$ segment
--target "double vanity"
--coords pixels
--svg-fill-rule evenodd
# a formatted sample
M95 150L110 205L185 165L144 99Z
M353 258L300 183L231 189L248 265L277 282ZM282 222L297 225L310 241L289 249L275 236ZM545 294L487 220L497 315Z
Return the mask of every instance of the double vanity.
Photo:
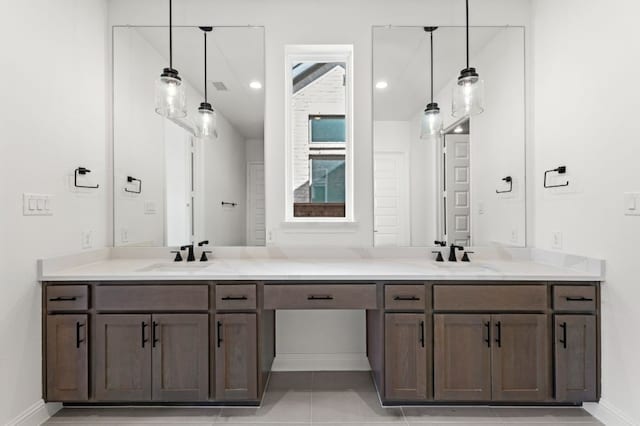
M264 248L215 250L211 262L174 263L161 250L115 248L40 262L40 278L43 284L43 362L44 400L78 404L164 404L259 405L275 358L275 311L290 309L341 309L366 310L367 355L381 402L386 405L462 403L487 404L575 404L598 400L600 393L600 284L603 274L600 262L587 259L551 255L531 249L478 251L471 263L437 263L427 258L426 249L342 249L331 256L321 250L289 250Z

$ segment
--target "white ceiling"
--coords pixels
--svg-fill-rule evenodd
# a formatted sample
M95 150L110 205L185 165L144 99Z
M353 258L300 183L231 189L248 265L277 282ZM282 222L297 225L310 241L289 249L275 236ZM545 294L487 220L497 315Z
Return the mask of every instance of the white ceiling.
M430 47L429 34L421 27L375 27L373 34L373 84L379 81L387 81L388 87L382 90L374 88L374 120L404 121L412 119L420 111L424 109L429 100L429 86L430 72L429 63ZM434 33L434 93L436 94L459 75L461 69L465 68L465 27L439 27ZM501 31L509 30L509 27L471 27L470 32L470 65L473 66L473 57ZM483 70L477 70L481 74Z
M263 139L264 129L264 32L262 27L216 27L207 35L207 59L208 99L215 109L221 112L246 139ZM197 27L174 27L173 36L173 67L179 71L182 78L187 81L201 93L201 99L188 99L188 102L197 105L204 100L203 32ZM168 60L169 41L167 27L135 27L142 37L150 43L154 49ZM210 82L221 81L227 86L228 91L217 91ZM262 82L263 88L258 90L252 89L248 85L253 81Z

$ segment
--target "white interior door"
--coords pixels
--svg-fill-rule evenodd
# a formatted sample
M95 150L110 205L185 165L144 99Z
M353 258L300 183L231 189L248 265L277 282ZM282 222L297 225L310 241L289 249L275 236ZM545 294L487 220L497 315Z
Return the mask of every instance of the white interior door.
M408 170L404 153L392 152L376 152L374 156L374 246L409 246L409 181Z
M446 240L450 243L469 247L471 240L470 193L470 148L468 135L445 135L445 166L446 170L445 183L445 204L446 211L445 215L446 220L445 227Z
M165 245L170 246L176 246L189 243L192 239L192 191L193 187L192 176L192 151L191 136L186 131L169 120L165 120L165 209L166 213L165 218Z
M247 245L252 246L265 246L265 192L264 163L250 162L247 166Z

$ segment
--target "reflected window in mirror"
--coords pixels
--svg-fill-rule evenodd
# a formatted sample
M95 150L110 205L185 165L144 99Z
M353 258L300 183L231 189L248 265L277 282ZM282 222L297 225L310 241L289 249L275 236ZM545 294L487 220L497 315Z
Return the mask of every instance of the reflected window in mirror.
M352 121L351 46L287 46L287 75L287 141L286 145L287 175L286 217L288 221L344 221L353 218L351 165L352 151Z

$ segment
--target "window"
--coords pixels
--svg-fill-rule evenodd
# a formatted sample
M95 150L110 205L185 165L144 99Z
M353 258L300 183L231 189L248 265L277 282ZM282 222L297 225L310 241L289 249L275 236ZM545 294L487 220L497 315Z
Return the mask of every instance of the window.
M352 46L335 46L287 46L286 61L287 82L286 117L287 126L286 145L287 189L286 204L286 220L291 221L353 221L352 166L352 91L351 76Z

